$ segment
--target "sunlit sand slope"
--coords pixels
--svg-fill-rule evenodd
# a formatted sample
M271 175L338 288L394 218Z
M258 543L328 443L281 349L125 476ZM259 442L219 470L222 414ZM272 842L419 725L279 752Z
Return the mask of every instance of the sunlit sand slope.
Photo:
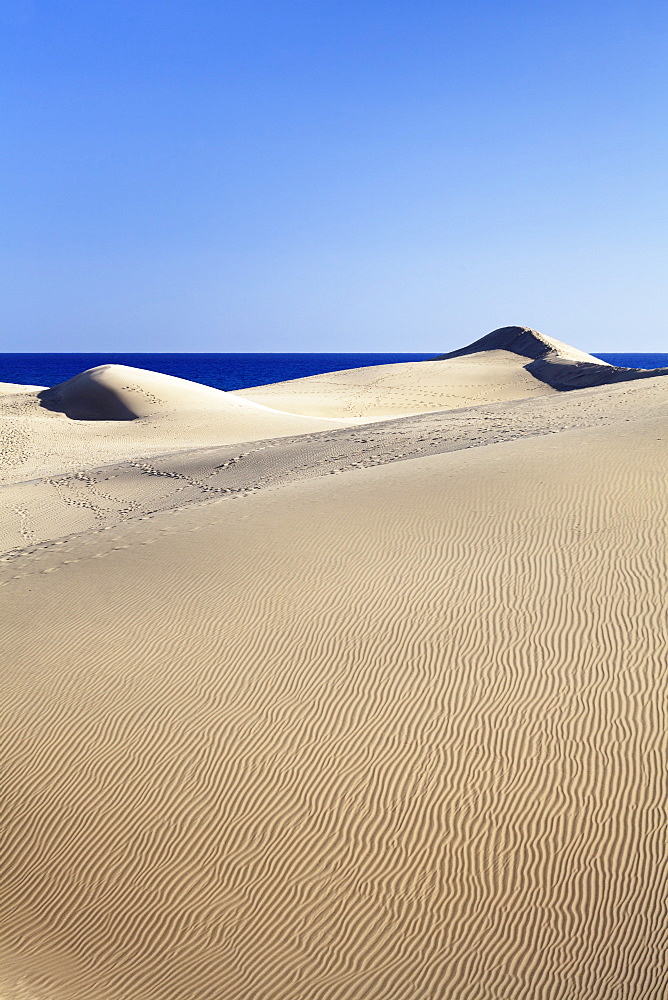
M427 412L435 412L554 395L558 391L648 378L668 374L668 368L643 371L608 366L576 349L520 326L497 330L469 346L431 361L395 364L343 371L230 393L161 374L120 365L104 365L86 371L51 389L0 383L0 484L83 470L129 458L143 458L210 446L233 444L301 434Z
M388 417L420 412L443 410L544 395L557 390L535 378L525 370L526 359L520 360L515 354L501 350L491 350L475 355L470 355L445 363L441 361L406 362L334 372L255 388L236 391L231 394L291 413L309 414L313 416Z
M279 413L219 390L174 377L121 365L105 365L83 372L64 383L48 389L0 383L0 483L86 468L131 457L147 456L200 447L298 434L341 426L341 421L327 421Z
M404 460L578 428L625 424L630 420L668 417L668 380L657 378L611 386L602 386L575 393L554 393L535 399L495 403L474 407L377 421L368 426L346 426L305 434L188 450L160 456L128 458L121 462L6 484L0 487L0 559L9 559L36 545L36 559L40 556L39 543L86 531L98 532L131 519L151 516L157 511L220 499L235 500L250 493L276 488L300 480Z
M470 345L426 361L382 365L331 373L238 391L234 394L288 412L321 416L388 417L419 412L453 409L544 395L553 392L629 381L668 374L668 369L643 370L614 367L571 346L524 327L512 326L496 330Z
M393 998L605 1000L663 998L667 988L666 778L668 681L665 421L655 419L526 439L328 477L225 503L167 513L43 551L43 558L5 566L3 658L11 666L3 691L4 806L8 811L2 908L4 997L61 1000L387 1000Z

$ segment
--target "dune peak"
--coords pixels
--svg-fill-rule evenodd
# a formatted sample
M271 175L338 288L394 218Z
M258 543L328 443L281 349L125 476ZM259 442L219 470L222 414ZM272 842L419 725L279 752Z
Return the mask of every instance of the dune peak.
M431 360L446 360L487 351L502 350L533 360L543 359L553 352L567 360L592 363L612 367L606 363L572 346L543 334L531 328L522 326L508 326L498 328L467 346L439 355Z
M563 391L659 376L668 375L668 368L643 369L614 366L565 343L544 335L529 327L517 326L509 326L496 329L478 340L466 346L430 359L434 361L446 361L470 355L484 355L491 352L502 351L529 359L529 363L523 366L526 371L538 380L559 391Z

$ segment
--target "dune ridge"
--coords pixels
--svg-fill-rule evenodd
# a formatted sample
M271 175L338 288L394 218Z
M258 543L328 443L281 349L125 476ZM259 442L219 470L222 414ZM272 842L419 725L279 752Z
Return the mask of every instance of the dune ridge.
M207 447L284 437L375 422L415 414L453 410L551 395L561 390L653 378L667 374L668 369L636 370L603 365L582 352L521 326L500 329L473 344L432 361L376 366L332 373L229 393L173 377L120 365L101 365L49 389L0 383L0 484L88 470L128 458L144 458Z
M502 350L533 360L523 368L535 378L560 391L565 391L668 375L668 368L648 369L637 369L611 365L566 344L526 327L511 326L498 329L468 346L439 356L433 360L444 361L489 351Z
M444 354L439 355L431 360L446 360L487 351L503 350L535 361L554 353L566 361L589 363L610 367L607 363L570 345L545 335L529 327L510 326L499 328L466 346Z
M526 327L510 326L497 329L469 345L426 361L376 366L314 376L251 389L237 390L235 394L290 412L326 416L349 414L358 417L405 415L417 412L444 410L543 395L551 392L578 389L668 375L668 369L634 369L612 366L571 346Z
M446 362L432 361L396 363L323 374L270 385L234 391L232 395L255 401L285 412L324 417L350 417L360 419L384 419L424 412L433 412L504 401L542 396L556 391L553 387L531 375L512 353L501 350L492 350L476 355L459 357Z

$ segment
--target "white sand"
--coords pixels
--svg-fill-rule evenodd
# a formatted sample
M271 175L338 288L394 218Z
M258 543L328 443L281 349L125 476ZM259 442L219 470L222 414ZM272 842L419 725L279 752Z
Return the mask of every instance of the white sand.
M425 362L383 365L325 374L239 391L234 394L287 412L326 417L384 418L421 412L437 411L540 396L567 389L583 388L645 378L657 372L616 368L573 347L524 327L507 327L494 331L472 345Z
M666 485L668 379L662 377L353 427L332 425L324 432L187 449L179 436L170 456L119 459L112 465L4 486L5 511L21 506L27 532L0 565L4 614L3 756L7 843L1 898L0 998L63 1000L298 1000L662 998L668 985L666 782L668 679ZM133 429L159 417L83 422L45 411L31 419L94 432L98 424Z
M267 405L286 412L323 417L389 417L428 411L436 411L550 394L556 391L527 372L518 356L505 351L496 350L446 361L411 362L377 366L319 375L236 392L231 395Z
M31 479L74 469L92 468L128 457L152 455L213 445L299 434L343 425L341 421L327 421L304 416L290 416L222 391L177 378L120 365L107 365L85 372L49 390L0 384L0 483Z

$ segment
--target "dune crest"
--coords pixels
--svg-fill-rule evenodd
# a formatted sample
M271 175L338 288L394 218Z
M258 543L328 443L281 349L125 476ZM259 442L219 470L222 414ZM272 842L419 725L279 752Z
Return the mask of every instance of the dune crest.
M576 348L526 327L511 326L498 329L467 346L431 359L437 361L449 361L467 356L502 350L531 360L524 368L536 379L559 391L565 391L668 375L668 368L638 369L611 365Z
M438 356L430 360L448 360L468 355L489 351L503 350L530 359L541 359L552 353L571 361L592 363L609 367L606 363L561 341L546 336L531 328L519 326L507 326L495 330L466 346Z
M411 415L416 413L442 411L545 395L555 391L546 382L538 380L528 372L515 354L502 350L490 350L475 355L459 357L445 364L438 360L403 362L326 373L269 385L235 391L234 394L288 413L325 417L380 419Z

